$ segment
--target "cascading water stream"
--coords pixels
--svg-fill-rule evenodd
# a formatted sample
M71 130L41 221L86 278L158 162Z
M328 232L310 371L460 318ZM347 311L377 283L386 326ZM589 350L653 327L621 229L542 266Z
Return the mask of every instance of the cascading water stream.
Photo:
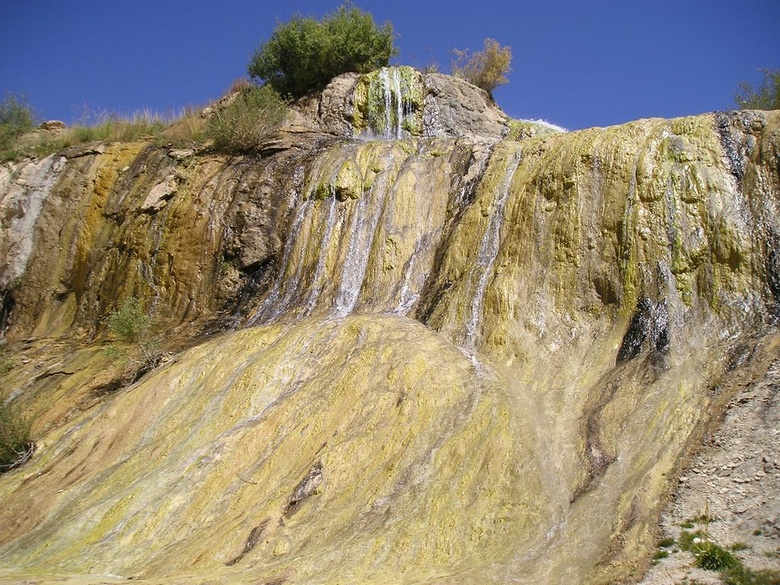
M427 272L417 267L424 256L430 252L441 231L434 228L433 213L433 206L430 199L422 200L418 198L418 205L423 202L426 206L426 211L420 215L425 218L421 225L423 229L412 253L404 269L403 279L399 293L399 301L392 313L399 315L407 315L419 299L427 277Z
M420 296L420 290L413 290L411 285L417 262L417 259L426 243L427 238L423 238L419 243L409 260L405 268L402 286L401 287L399 301L394 311L395 314L406 316Z
M402 87L401 75L398 68L386 68L381 68L378 79L380 83L383 100L383 115L381 135L384 140L403 139L407 133L404 129L405 124L412 111L412 103L407 91Z
M324 287L324 283L327 254L330 247L330 243L337 220L338 211L335 192L329 198L329 208L325 226L320 244L320 252L311 285L309 297L307 301L305 315L307 316L311 314L315 308Z
M377 181L369 191L363 193L357 205L351 226L349 244L346 257L344 261L340 285L335 301L334 313L338 317L343 317L351 313L356 306L367 269L372 246L377 227L384 208L382 195L386 192L385 181Z
M300 260L294 264L291 260L295 245L298 241L304 220L313 204L313 200L309 199L298 205L296 213L291 225L290 232L284 246L279 275L275 280L272 289L247 321L247 326L252 326L262 323L270 323L275 321L292 305L299 287L302 275L302 264ZM291 274L287 275L291 265L295 269Z
M469 318L466 324L465 331L464 350L470 355L474 354L476 339L483 310L484 298L488 282L493 273L492 268L498 254L500 241L500 230L513 178L521 159L521 154L519 150L513 154L507 166L503 179L500 186L497 199L481 241L476 262L472 269L472 275L479 274L476 286L471 301Z

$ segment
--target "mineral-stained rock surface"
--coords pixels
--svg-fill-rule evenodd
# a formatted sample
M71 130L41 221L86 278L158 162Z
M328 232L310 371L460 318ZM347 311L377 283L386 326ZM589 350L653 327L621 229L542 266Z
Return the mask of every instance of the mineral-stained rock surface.
M480 92L459 82L403 68L340 78L321 95L301 103L290 123L263 155L238 157L171 151L144 143L94 145L0 167L0 319L5 345L2 396L35 420L36 455L26 464L0 476L0 583L111 582L131 578L150 583L602 583L639 581L651 565L661 512L671 496L700 477L685 466L727 411L734 417L744 384L771 384L780 296L780 112L746 112L636 121L623 126L508 140L509 121ZM135 348L106 335L106 318L134 297L153 319L152 339ZM744 457L741 466L776 483L778 466ZM772 535L767 516L742 514L747 529ZM160 366L147 372L151 340ZM760 505L776 510L774 488Z

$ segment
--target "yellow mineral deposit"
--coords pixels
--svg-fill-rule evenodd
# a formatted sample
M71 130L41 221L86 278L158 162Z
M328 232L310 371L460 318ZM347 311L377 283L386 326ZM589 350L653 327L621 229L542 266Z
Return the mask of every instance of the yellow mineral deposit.
M110 144L2 166L0 173L0 280L8 370L3 377L2 399L20 405L34 422L35 454L29 462L0 476L0 583L180 583L371 584L608 583L641 578L653 555L658 516L687 460L745 377L760 376L780 303L779 214L780 112L743 112L667 120L653 119L571 133L544 133L521 140L453 135L452 124L434 115L457 110L450 102L429 113L425 83L445 84L444 77L389 70L355 84L360 121L352 138L327 134L262 157L177 156L149 143ZM150 336L163 364L150 371L135 365L142 350L107 333L106 317L134 297L154 320ZM380 79L386 87L411 87L415 95L388 98L390 124L413 118L404 128L367 134ZM511 125L493 111L490 124Z

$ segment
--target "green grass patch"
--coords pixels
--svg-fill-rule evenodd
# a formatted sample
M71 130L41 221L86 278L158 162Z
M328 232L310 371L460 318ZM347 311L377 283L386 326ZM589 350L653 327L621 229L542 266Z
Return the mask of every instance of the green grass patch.
M740 562L734 567L730 568L723 573L723 580L726 585L780 585L780 572L775 570L768 570L754 571L745 567Z
M32 423L22 412L20 408L12 404L0 404L0 473L8 471L22 465L32 456L34 449L34 443L32 439Z
M24 132L16 131L0 142L0 162L14 161L24 158L42 158L63 150L69 147L96 142L129 142L146 140L158 143L187 143L202 139L202 122L186 112L180 115L164 115L146 110L127 115L106 112L84 116L82 122L58 131L49 131L26 126ZM175 125L177 127L170 137L164 133Z
M662 550L657 550L653 557L653 560L658 560L669 557L669 551L661 549Z
M700 568L712 571L722 571L735 568L742 564L732 554L713 542L708 541L704 541L693 546L691 551L696 558L695 565Z
M680 548L693 554L695 558L694 564L700 568L721 573L724 582L728 585L780 585L780 572L771 570L755 571L744 566L738 558L720 546L710 540L706 532L699 530L694 532L682 531L679 541ZM750 547L742 543L735 543L730 547L732 551L744 550Z
M238 91L227 104L216 108L206 123L205 136L212 139L214 148L219 151L231 153L244 153L259 150L269 137L279 129L287 116L288 110L287 104L275 90L269 86L257 87L253 86Z

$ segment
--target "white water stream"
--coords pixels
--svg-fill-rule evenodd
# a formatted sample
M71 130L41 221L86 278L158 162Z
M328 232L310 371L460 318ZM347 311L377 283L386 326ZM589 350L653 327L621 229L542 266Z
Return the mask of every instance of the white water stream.
M380 137L387 140L409 138L409 132L403 128L409 124L409 119L412 114L412 102L408 94L408 88L403 88L399 68L394 67L390 68L381 68L378 79L381 84L381 88L383 99L383 110L384 114Z
M476 262L473 266L470 274L471 282L478 273L476 288L471 296L470 314L465 325L464 348L469 354L473 355L483 311L484 297L489 279L493 276L492 268L498 253L500 241L500 230L513 178L521 159L521 153L518 151L513 154L508 164L498 192L496 202L490 215L486 229L481 240Z
M343 263L340 284L335 300L334 313L336 317L344 317L353 311L358 301L360 292L366 273L374 239L380 219L384 210L384 196L387 190L386 179L377 181L368 192L363 193L357 205L350 225L349 242L346 256Z

